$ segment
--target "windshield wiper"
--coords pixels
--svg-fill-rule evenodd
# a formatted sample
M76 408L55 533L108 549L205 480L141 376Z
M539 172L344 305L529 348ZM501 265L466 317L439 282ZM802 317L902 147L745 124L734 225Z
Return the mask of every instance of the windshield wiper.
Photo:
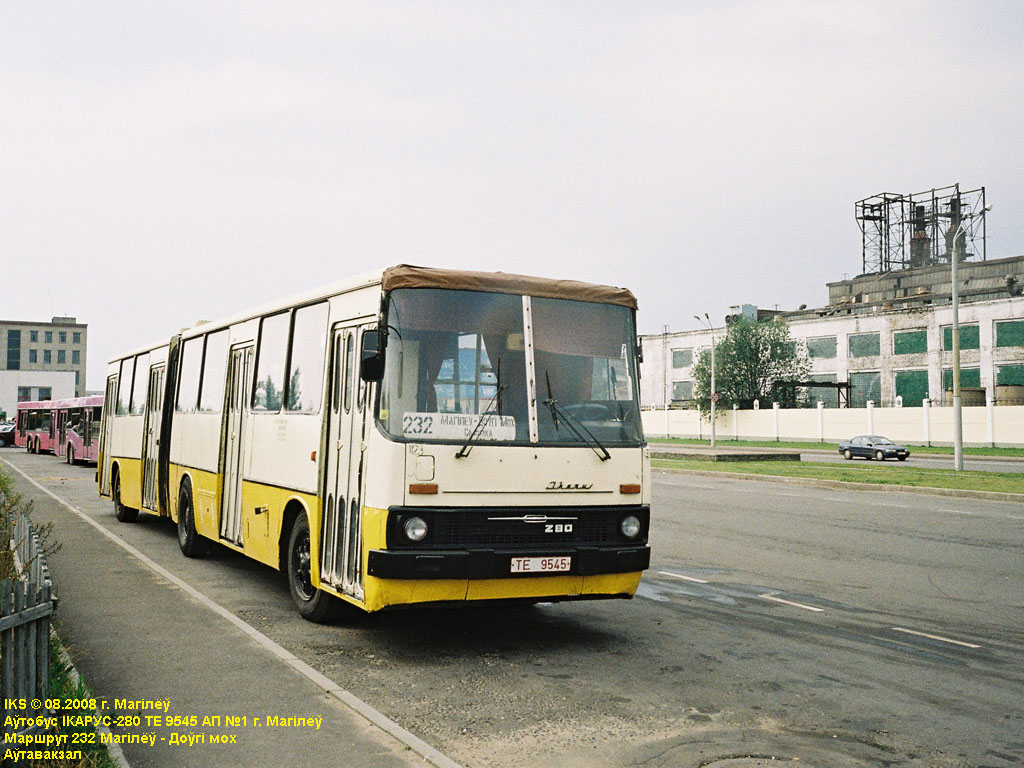
M548 399L542 402L550 409L556 432L559 428L559 416L560 414L566 425L581 442L587 443L603 462L611 458L610 453L580 420L559 403L553 396L550 381L549 372L545 369L545 375L548 393Z
M472 431L464 444L456 454L455 458L462 458L469 455L487 419L493 412L495 405L497 405L497 415L501 417L501 394L508 387L501 385L501 360L499 357L496 367L496 388L495 393L485 409L480 415Z

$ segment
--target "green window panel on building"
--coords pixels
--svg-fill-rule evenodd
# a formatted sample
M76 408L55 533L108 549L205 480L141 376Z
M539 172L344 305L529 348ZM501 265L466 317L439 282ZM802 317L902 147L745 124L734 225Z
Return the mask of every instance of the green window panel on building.
M676 369L690 367L693 361L693 351L691 347L690 349L672 350L672 367Z
M834 359L837 355L837 340L835 336L828 337L808 338L806 342L807 344L808 356L813 359Z
M980 378L980 368L961 368L961 387L969 387L976 388L981 387ZM952 391L953 387L953 373L952 368L943 368L943 391Z
M877 333L868 333L849 336L849 349L851 358L875 356L880 355L880 335Z
M997 385L1024 385L1024 365L1015 365L1002 365L997 367Z
M694 383L691 381L678 381L673 383L672 397L673 401L690 400L693 398L693 389Z
M897 355L923 353L927 352L927 331L923 329L918 330L898 331L893 331L893 353Z
M7 336L7 361L6 368L9 370L20 370L21 352L21 330L9 330Z
M975 324L960 326L960 346L961 350L980 349L979 332L979 326ZM952 326L942 326L942 333L943 340L942 347L943 351L948 351L952 350Z
M902 397L903 407L920 407L923 400L929 398L928 375L928 370L914 370L910 371L895 371L895 395Z
M1005 347L1024 346L1024 320L1014 320L1012 321L1001 321L996 323L996 347Z
M838 408L838 391L834 388L809 388L808 393L811 407L815 407L819 400L823 402L825 408ZM836 374L811 374L808 378L809 381L826 383L837 383L837 378Z
M850 373L849 380L851 385L850 406L864 408L869 399L878 405L881 397L881 379L880 372Z

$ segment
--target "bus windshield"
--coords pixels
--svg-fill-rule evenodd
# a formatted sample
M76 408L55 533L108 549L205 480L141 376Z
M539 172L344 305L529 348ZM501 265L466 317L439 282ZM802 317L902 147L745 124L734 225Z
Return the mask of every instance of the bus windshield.
M390 292L386 314L389 331L385 371L377 416L384 431L398 439L427 442L463 442L476 430L474 441L529 445L531 414L537 423L537 443L587 445L594 439L611 446L638 445L642 442L635 371L635 334L631 309L616 305L534 297L530 300L533 325L533 348L527 349L523 296L505 294L425 288L404 288ZM527 356L532 353L537 401L530 412Z

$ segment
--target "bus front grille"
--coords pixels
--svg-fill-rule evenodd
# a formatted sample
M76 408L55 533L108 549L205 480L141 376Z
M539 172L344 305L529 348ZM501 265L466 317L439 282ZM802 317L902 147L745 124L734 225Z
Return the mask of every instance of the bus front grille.
M407 548L448 550L484 549L491 550L549 549L554 546L572 547L617 546L626 542L618 528L623 516L634 514L641 520L643 534L629 543L646 543L649 508L645 506L620 506L615 507L593 507L452 509L394 508L390 510L388 530L388 549ZM427 519L429 535L423 542L412 544L400 534L401 521L411 516Z

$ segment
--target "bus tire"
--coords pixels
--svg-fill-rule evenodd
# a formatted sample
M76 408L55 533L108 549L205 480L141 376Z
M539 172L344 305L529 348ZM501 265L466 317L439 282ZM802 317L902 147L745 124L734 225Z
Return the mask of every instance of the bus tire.
M337 604L332 595L312 586L310 569L311 565L310 534L308 522L305 514L300 514L294 521L289 538L286 567L290 593L299 613L304 619L317 623L327 623L336 616Z
M190 482L186 479L182 484L179 494L178 503L178 523L177 521L179 547L185 556L191 558L200 558L205 556L209 550L208 541L198 533L195 526L194 507Z
M66 463L69 465L75 465L74 449L71 443L68 443L66 447Z
M119 468L115 465L111 479L111 488L116 519L121 522L128 523L134 522L138 515L138 510L124 505L121 499L121 486Z

